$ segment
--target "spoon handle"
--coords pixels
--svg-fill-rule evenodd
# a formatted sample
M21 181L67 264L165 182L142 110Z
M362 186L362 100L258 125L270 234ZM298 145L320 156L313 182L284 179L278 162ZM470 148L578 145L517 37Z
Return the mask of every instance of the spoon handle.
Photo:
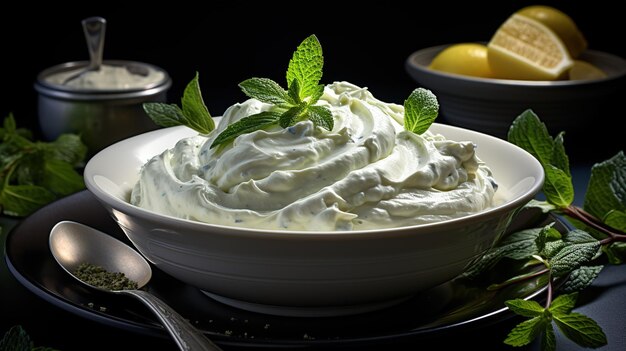
M213 351L221 351L222 349L209 340L186 320L174 310L161 300L148 292L141 290L121 290L120 292L136 297L156 315L173 338L181 350L190 351L188 350Z
M89 69L98 69L102 64L102 62L106 24L106 20L101 17L90 17L82 20L82 25L89 52L90 60Z

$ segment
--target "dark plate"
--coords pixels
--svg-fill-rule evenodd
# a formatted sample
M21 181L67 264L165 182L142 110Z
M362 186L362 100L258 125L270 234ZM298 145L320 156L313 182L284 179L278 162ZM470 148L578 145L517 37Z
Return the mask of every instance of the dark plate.
M278 347L349 346L368 345L409 340L419 342L444 337L450 333L483 328L509 319L513 314L504 307L504 300L516 298L540 298L545 287L535 281L516 285L497 291L487 291L484 285L456 279L389 308L373 312L350 316L305 318L271 316L237 309L215 301L198 290L175 279L153 267L153 277L148 289L178 311L218 344L245 347ZM91 320L144 334L167 337L166 333L152 314L140 303L127 297L102 293L83 287L58 266L48 247L49 231L60 220L71 220L92 226L130 244L124 234L92 194L85 190L48 205L24 220L8 234L5 247L7 264L13 275L26 287L40 297L61 308ZM514 226L518 228L532 226L518 218ZM511 276L516 272L507 271L506 275Z

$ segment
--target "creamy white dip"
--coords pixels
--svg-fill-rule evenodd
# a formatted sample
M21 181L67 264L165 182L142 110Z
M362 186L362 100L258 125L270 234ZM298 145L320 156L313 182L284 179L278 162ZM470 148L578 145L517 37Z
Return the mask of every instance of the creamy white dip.
M81 89L108 90L119 90L140 89L163 81L165 77L164 72L156 70L148 66L144 66L147 74L138 74L130 72L126 67L122 66L102 65L98 71L88 71L73 79L66 82L67 79L83 71L83 68L79 69L61 72L51 75L45 78L48 83Z
M403 129L403 106L379 101L366 89L344 82L337 82L327 86L318 104L328 105L334 117L334 129L329 132L306 120L286 129L280 127L244 134L225 147L209 148L215 137L230 124L245 117L268 109L272 106L253 99L228 107L216 129L207 135L200 135L180 140L174 148L152 158L141 168L140 177L131 194L131 203L151 211L182 218L215 224L277 230L357 230L396 227L441 221L477 212L490 207L497 187L490 170L475 154L476 145L470 141L452 141L428 131L419 136Z

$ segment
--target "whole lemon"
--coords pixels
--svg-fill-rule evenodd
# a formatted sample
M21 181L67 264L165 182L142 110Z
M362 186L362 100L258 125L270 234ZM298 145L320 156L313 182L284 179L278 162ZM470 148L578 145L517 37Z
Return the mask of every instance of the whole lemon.
M577 58L583 51L587 49L588 43L572 18L565 13L553 7L541 5L532 5L519 10L515 13L537 20L552 30L558 36L568 49L569 53L572 58Z
M485 45L476 43L459 43L447 47L435 56L429 66L429 68L449 73L486 78L493 78L494 75L489 65L487 57L487 48Z

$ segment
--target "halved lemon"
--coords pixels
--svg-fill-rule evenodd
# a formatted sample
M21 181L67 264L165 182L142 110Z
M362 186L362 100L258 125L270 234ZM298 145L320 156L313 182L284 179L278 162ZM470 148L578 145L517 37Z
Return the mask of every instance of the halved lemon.
M515 13L526 16L536 20L542 23L554 31L564 43L568 50L572 58L577 58L583 51L587 49L588 43L572 18L563 12L553 7L541 5L533 5L522 8Z
M574 64L568 73L570 80L580 80L597 79L601 79L607 77L607 74L602 70L596 66L588 62L581 60L575 60Z
M542 23L529 17L517 14L513 14L500 26L488 44L488 59L489 65L494 73L499 78L529 80L554 80L566 77L567 71L573 66L573 61L566 47L559 37L548 27Z
M475 43L460 43L451 45L444 49L435 56L428 68L445 72L471 76L487 78L495 77L489 66L487 56L487 49L486 45Z

